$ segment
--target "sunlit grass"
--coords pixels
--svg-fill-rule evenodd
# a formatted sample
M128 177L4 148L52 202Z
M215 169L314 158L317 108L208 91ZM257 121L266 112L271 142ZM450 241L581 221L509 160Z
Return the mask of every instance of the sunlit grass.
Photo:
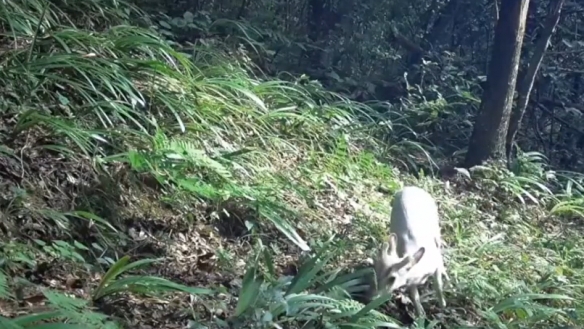
M246 53L238 54L240 61L210 46L194 47L192 54L179 53L155 32L127 24L131 15L147 20L139 10L120 1L53 2L8 0L0 13L1 34L12 44L0 58L3 69L0 73L3 113L13 118L11 138L34 139L35 143L14 150L9 142L0 151L18 163L27 161L28 152L82 166L79 173L65 173L69 182L106 175L118 184L116 168L125 166L131 175L150 175L161 188L159 192L167 203L187 208L196 203L217 207L231 200L255 214L246 224L253 248L236 307L229 317L236 324L290 325L372 328L376 322L398 327L396 318L372 310L391 296L383 296L365 308L346 294L358 290L367 272L345 273L346 265L363 260L386 236L392 193L405 184L417 184L429 190L439 202L446 247L446 262L452 281L447 290L449 308L436 321L447 327L472 326L495 328L526 328L547 323L576 323L583 315L583 237L573 228L556 227L562 222L549 214L577 215L582 213L581 177L573 173L552 174L534 154L526 154L511 172L488 166L471 171L476 188L456 193L445 183L431 178L416 179L403 172L422 163L434 166L429 145L418 141L404 114L391 111L381 122L379 112L327 91L305 78L278 80L253 75ZM96 261L110 269L91 294L95 300L119 293L187 292L194 296L212 291L175 284L155 276L131 276L116 280L115 276L154 262L146 258L127 265L129 259L117 253L124 236L117 220L102 218L83 209L47 209L37 200L69 193L59 186L40 186L33 171L23 166L20 179L35 194L13 189L6 211L14 219L26 215L70 238L79 219L98 228L99 241L89 247L101 252ZM54 312L39 313L38 320L56 319L97 328L104 325L103 316L90 312L91 304L47 291L45 295ZM35 250L22 241L2 241L7 274L34 265ZM91 250L80 241L46 243L37 239L37 252L68 260L83 260L76 250ZM291 241L294 255L303 253L303 263L295 276L281 277L277 272L278 247L284 248ZM3 328L21 328L34 317L0 318ZM0 297L16 299L6 274L0 273ZM268 241L282 246L266 245L263 239L275 228L283 238ZM221 251L228 267L233 261L227 251ZM104 256L110 247L118 259Z

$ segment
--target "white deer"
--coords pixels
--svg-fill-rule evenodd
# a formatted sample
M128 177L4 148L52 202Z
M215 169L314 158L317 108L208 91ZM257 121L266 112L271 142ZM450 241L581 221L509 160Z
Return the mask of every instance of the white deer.
M414 304L416 316L420 316L424 314L417 285L424 284L428 277L433 277L433 286L437 294L439 303L442 308L447 307L443 292L443 274L448 280L441 252L441 245L442 241L440 231L438 209L435 201L429 193L418 187L408 186L397 192L394 197L392 205L389 242L384 242L382 246L378 251L373 264L378 284L370 289L370 296L378 295L381 291L392 292L403 287L407 287L411 299Z

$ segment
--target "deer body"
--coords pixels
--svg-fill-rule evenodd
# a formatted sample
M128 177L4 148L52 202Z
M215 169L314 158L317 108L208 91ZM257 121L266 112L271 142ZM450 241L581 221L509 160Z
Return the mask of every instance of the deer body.
M405 287L407 288L411 299L415 307L416 315L420 316L424 313L417 286L425 283L428 277L432 277L434 287L441 307L445 308L446 304L443 293L443 282L442 277L446 275L441 249L441 239L438 209L435 201L429 193L419 187L409 186L397 192L394 197L392 205L389 242L385 242L378 251L373 264L377 279L377 290L372 294L376 294L383 290L390 292Z

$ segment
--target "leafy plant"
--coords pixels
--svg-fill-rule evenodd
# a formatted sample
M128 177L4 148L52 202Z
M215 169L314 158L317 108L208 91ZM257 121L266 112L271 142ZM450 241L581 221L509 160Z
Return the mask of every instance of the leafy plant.
M142 259L128 264L129 260L129 256L125 256L120 259L106 272L99 285L93 292L92 298L94 301L110 295L122 292L144 293L146 294L165 291L175 291L189 293L195 295L206 294L210 294L213 292L208 289L194 288L175 283L160 277L150 276L129 276L122 279L115 279L120 275L125 272L160 261L160 259Z

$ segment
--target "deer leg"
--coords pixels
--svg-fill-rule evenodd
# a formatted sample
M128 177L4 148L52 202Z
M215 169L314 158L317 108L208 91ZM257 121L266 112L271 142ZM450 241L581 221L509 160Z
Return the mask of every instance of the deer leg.
M439 304L442 308L446 308L446 303L443 291L443 287L442 272L443 271L439 270L432 276L433 280L433 285L437 295Z
M424 315L425 314L423 308L421 304L419 292L416 285L413 285L408 288L410 298L414 304L416 317L420 317Z

